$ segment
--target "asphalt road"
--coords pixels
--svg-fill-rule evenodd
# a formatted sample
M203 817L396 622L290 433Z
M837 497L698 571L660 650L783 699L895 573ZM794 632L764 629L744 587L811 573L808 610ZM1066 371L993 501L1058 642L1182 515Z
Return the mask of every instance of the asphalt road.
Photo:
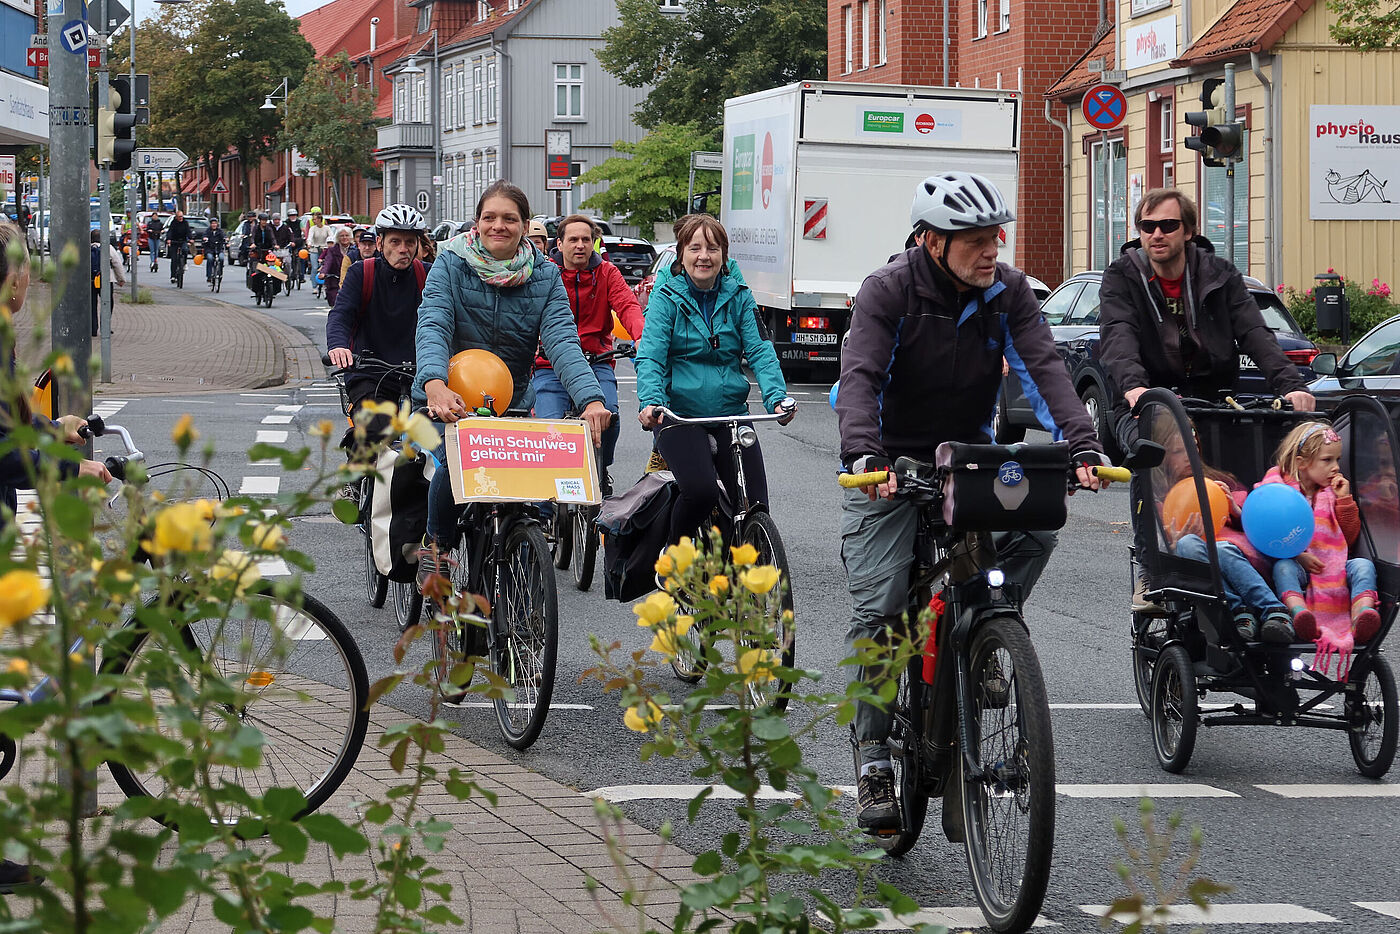
M1137 708L1128 662L1127 490L1116 488L1071 499L1071 518L1026 613L1052 701L1058 785L1055 867L1042 918L1071 932L1099 930L1093 909L1127 893L1113 870L1123 851L1111 828L1116 817L1135 825L1139 793L1149 792L1162 812L1179 811L1206 836L1199 872L1235 888L1203 926L1279 931L1301 923L1317 930L1400 931L1400 887L1395 844L1400 827L1400 787L1394 775L1375 783L1358 775L1342 733L1268 727L1203 731L1186 773L1170 777L1156 766L1148 723ZM689 826L675 786L695 783L685 762L636 759L641 737L625 729L615 699L579 676L593 664L588 635L641 648L645 640L628 606L575 590L567 572L559 572L561 638L554 706L538 744L519 754L500 741L489 709L449 709L464 738L508 755L582 793L628 785L627 813L646 826L674 825L676 844L695 853L713 847L737 823L723 802L706 803L699 823ZM798 664L824 672L826 687L839 691L846 676L838 666L849 609L838 551L837 432L825 385L793 386L802 408L790 427L760 427L776 519L783 532L795 583ZM325 384L253 393L105 401L119 409L109 419L132 428L152 459L168 453L170 425L189 411L205 437L217 443L214 466L235 488L284 493L306 483L305 476L279 477L277 467L250 465L244 453L260 432L285 433L288 447L316 442L306 432L317 420L340 417L334 390ZM292 543L312 557L318 569L304 585L338 612L360 642L373 679L390 671L397 632L391 609L372 610L363 599L361 538L323 511L298 521ZM970 928L979 922L962 852L939 834L935 803L923 838L908 857L883 865L879 873L932 912L926 918ZM613 474L619 486L639 476L650 442L637 426L630 365L619 367L624 429ZM826 722L804 742L804 753L829 785L853 783L846 730ZM317 303L304 291L275 305L271 314L314 335L324 327ZM425 717L429 701L411 685L394 690L386 702ZM813 885L849 901L851 879L825 876ZM223 298L252 308L252 298L227 282ZM657 678L676 696L687 690L662 667ZM427 658L421 648L406 662L411 668Z

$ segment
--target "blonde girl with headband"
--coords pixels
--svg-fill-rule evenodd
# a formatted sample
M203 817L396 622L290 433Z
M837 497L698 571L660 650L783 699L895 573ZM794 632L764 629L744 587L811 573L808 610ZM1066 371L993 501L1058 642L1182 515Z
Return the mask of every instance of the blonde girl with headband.
M1356 643L1365 643L1379 632L1381 621L1377 608L1376 571L1371 560L1348 555L1361 530L1360 516L1349 483L1340 470L1341 440L1331 426L1321 422L1306 422L1296 427L1282 442L1276 454L1276 463L1260 483L1284 483L1300 491L1312 507L1316 529L1306 551L1294 558L1276 561L1273 574L1275 588L1292 615L1293 634L1297 639L1318 641L1320 655L1326 648L1346 657Z

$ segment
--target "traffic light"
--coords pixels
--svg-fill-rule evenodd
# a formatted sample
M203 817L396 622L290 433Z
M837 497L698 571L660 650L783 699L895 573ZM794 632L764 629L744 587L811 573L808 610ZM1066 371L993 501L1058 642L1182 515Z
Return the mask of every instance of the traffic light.
M1207 126L1199 136L1205 145L1210 147L1217 161L1222 164L1228 161L1242 161L1243 125L1237 121Z
M133 95L127 76L114 76L109 79L108 100L105 107L97 99L97 88L93 88L93 161L100 166L106 164L110 169L126 171L131 165L131 154L135 148L134 133L136 118Z
M1200 100L1205 110L1185 113L1185 120L1188 125L1198 129L1199 133L1187 137L1183 142L1187 148L1201 153L1207 166L1224 166L1224 160L1213 151L1211 143L1206 138L1207 131L1225 123L1228 119L1224 106L1224 78L1208 78L1204 80Z

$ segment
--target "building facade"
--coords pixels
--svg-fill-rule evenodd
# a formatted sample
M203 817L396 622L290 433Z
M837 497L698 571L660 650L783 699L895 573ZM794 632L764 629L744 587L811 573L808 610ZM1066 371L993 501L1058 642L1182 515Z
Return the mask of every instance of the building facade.
M26 56L30 35L40 32L36 0L0 0L0 155L15 155L20 149L37 144L46 144L49 137L48 88L37 81L37 69L27 65Z
M1393 284L1400 275L1400 199L1387 194L1400 174L1400 50L1361 53L1332 41L1328 28L1336 20L1323 3L1306 0L1127 0L1120 4L1121 29L1106 34L1046 93L1068 127L1066 155L1072 167L1067 197L1073 269L1102 268L1136 232L1130 225L1134 209L1145 190L1175 184L1200 204L1202 231L1223 255L1232 240L1236 266L1272 286L1312 287L1314 275L1332 267L1348 278ZM1194 131L1184 120L1185 112L1200 111L1203 81L1224 78L1226 63L1234 65L1235 118L1244 124L1243 160L1233 167L1233 227L1227 230L1230 179L1225 168L1206 166L1184 140ZM1127 72L1119 85L1128 102L1126 120L1111 131L1091 127L1081 107L1086 91L1101 78L1087 66L1099 58L1105 67Z

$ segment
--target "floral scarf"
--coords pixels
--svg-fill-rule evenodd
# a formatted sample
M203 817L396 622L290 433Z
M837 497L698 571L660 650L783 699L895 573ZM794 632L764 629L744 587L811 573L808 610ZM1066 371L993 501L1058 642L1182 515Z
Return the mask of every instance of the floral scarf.
M528 239L523 237L515 255L508 260L499 260L492 256L478 240L476 230L472 229L448 242L446 248L463 258L482 281L488 284L503 288L522 285L532 277L535 259L535 248Z

